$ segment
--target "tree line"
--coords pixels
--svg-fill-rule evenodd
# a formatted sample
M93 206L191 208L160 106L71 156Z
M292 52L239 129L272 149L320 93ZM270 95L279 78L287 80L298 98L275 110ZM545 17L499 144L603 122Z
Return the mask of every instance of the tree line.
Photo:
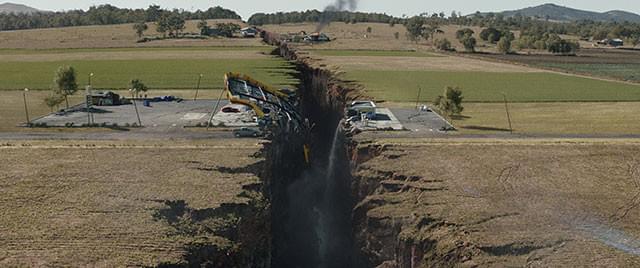
M587 20L568 22L556 22L534 17L527 17L517 14L512 17L505 17L501 14L483 14L477 13L470 16L452 16L446 19L447 23L467 26L490 27L497 29L516 31L522 31L524 36L530 36L539 37L546 34L565 35L574 35L586 40L590 39L599 40L607 38L618 38L625 39L634 44L638 44L640 37L640 23L626 22L606 22Z
M220 7L212 7L206 10L198 10L194 12L176 9L172 10L163 9L157 5L152 5L145 9L132 9L120 8L106 4L105 5L93 6L86 11L82 10L74 10L58 12L42 12L29 14L19 13L0 14L0 31L29 29L95 25L106 25L130 23L145 22L155 22L164 17L178 17L184 20L223 19L242 19L236 12Z
M400 23L401 19L382 13L369 13L361 12L339 11L329 11L323 12L316 10L309 10L301 12L281 12L268 14L264 13L259 13L252 15L247 22L252 25L279 24L290 23L319 22L323 18L329 18L333 22L358 23L366 22L383 23Z
M484 41L497 45L498 50L503 53L512 53L512 48L523 49L534 49L545 50L557 54L573 54L579 49L579 45L576 41L565 40L555 33L540 31L539 27L534 31L522 30L520 38L516 40L514 33L508 27L496 28L489 26L481 31L478 35ZM453 50L450 40L445 39L439 40L435 40L435 34L442 33L441 26L452 23L446 18L443 15L435 14L432 16L415 16L404 21L404 25L407 30L407 38L416 42L422 39L429 41L438 49L445 51ZM476 34L471 28L464 28L456 31L456 37L464 47L467 52L474 52L477 44Z

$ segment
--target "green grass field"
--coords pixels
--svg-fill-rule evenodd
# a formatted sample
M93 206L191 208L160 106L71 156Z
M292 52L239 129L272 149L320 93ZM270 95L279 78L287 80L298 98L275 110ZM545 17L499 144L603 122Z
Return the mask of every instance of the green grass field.
M263 59L242 59L188 60L96 60L36 62L13 62L0 64L0 89L19 89L23 88L38 89L50 89L53 82L53 77L57 68L64 64L72 66L76 68L80 84L85 84L89 73L94 73L93 82L94 87L100 89L119 89L126 88L130 80L135 78L140 79L153 89L193 89L196 85L198 75L202 73L204 77L201 83L201 88L223 88L223 75L227 72L240 72L251 76L256 79L275 86L290 86L298 82L290 75L296 71L290 63L280 59L267 57Z
M603 77L610 77L629 81L640 82L640 64L573 64L551 63L547 63L543 64L538 64L538 66L547 67L580 73Z
M508 103L514 134L527 134L576 135L637 135L640 131L640 123L637 119L637 114L640 114L640 102L555 102L551 103ZM504 103L463 103L464 109L462 116L454 116L453 122L460 134L480 134L509 133L509 126ZM415 108L415 102L408 102L400 103L394 102L383 104L388 107L405 108Z
M514 103L509 105L513 128L515 133L538 134L563 134L586 135L612 135L635 134L640 133L640 123L637 119L637 115L640 111L640 103L632 102L606 103ZM455 119L454 123L462 133L508 132L509 127L504 105L497 103L469 103L465 105L464 117Z
M441 57L438 55L429 53L412 51L376 50L311 50L312 53L322 56L339 56L343 57L356 56L377 56L400 57Z
M570 101L574 102L601 101L640 101L640 85L635 85L549 73L505 73L441 71L375 71L351 70L346 72L345 79L356 81L366 86L366 94L376 98L391 101L407 101L416 99L419 85L422 89L422 100L431 100L442 93L447 86L460 87L463 91L466 102L498 102L503 100L503 92L511 102L547 102Z

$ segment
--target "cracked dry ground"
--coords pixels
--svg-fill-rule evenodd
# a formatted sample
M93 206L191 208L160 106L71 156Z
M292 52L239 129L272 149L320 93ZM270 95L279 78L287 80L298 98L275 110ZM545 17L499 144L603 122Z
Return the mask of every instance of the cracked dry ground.
M357 195L361 200L355 209L356 228L361 247L374 264L383 267L484 266L583 267L587 266L610 267L636 267L640 265L640 143L597 143L523 142L403 144L386 145L360 143L358 159L361 163L356 172Z
M207 258L218 258L218 263L227 262L219 256L229 256L229 251L233 251L236 240L242 239L236 232L239 215L253 199L246 189L260 180L248 168L260 161L252 156L262 147L254 142L241 142L229 140L216 141L190 142L169 141L165 142L82 142L76 145L71 141L6 144L0 145L0 260L0 266L40 267L44 266L109 267L172 265L188 265L208 262Z

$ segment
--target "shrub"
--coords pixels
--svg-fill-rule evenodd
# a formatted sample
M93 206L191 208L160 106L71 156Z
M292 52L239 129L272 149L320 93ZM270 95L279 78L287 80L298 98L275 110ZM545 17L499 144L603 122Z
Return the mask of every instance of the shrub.
M567 55L575 54L576 52L579 48L579 43L570 41L562 39L561 40L557 40L550 43L548 48L549 52L556 54L560 54Z
M438 96L433 103L435 107L447 116L460 115L464 109L462 105L463 98L462 94L462 90L456 87L456 88L451 87L447 87L444 91L443 95Z
M498 43L497 46L499 51L503 53L507 54L511 52L511 40L510 40L506 37L502 37Z
M470 36L467 35L460 40L464 47L466 51L470 52L474 52L475 51L475 47L477 43L477 41L474 37Z
M447 39L446 38L441 40L436 40L435 43L436 48L443 51L450 51L452 50L452 46L451 42Z

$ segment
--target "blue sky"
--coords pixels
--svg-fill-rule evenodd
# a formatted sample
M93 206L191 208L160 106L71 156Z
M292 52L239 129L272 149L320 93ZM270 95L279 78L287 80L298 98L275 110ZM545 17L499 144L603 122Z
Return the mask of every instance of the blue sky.
M477 11L500 11L517 9L551 2L559 5L594 11L623 10L640 14L640 0L568 0L560 1L540 0L513 0L509 1L499 0L472 1L466 0L433 1L423 0L396 0L392 1L376 0L360 0L358 10L365 11L383 12L397 16L418 14L426 11L430 13L442 11L449 15L453 9L468 14ZM245 19L252 14L258 12L290 11L294 10L321 9L335 0L192 0L188 1L168 0L32 0L14 0L14 2L28 5L39 9L50 10L86 9L90 6L107 3L121 7L140 8L155 3L167 8L200 9L218 5L235 10Z

